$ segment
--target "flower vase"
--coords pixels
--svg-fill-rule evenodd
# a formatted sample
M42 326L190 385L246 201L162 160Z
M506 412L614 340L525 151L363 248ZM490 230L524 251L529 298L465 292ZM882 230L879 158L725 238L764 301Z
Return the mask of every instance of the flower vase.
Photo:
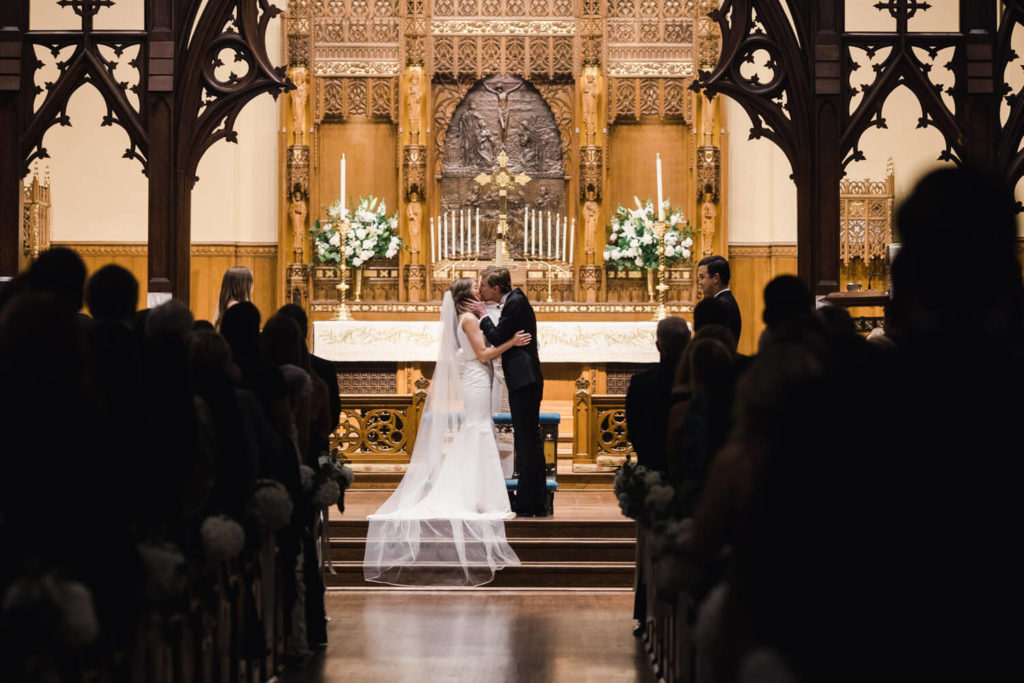
M647 291L649 299L649 303L655 303L655 282L656 268L647 268L646 273Z
M363 269L359 267L355 269L355 289L354 302L361 302L361 292L363 276Z

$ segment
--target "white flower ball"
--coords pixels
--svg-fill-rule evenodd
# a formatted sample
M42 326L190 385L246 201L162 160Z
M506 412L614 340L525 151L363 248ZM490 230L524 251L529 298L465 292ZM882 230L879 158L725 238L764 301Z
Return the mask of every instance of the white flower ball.
M284 486L279 482L269 479L259 479L257 483L257 488L247 506L247 514L258 529L264 532L274 532L288 524L292 518L293 506L290 496Z
M341 492L339 485L334 480L328 480L319 487L313 497L313 502L315 506L325 508L338 502Z
M675 256L676 250L672 245L666 245L665 250L665 256L670 258Z
M682 258L687 259L690 257L691 253L690 249L683 248L681 251Z
M345 489L351 486L354 480L354 471L349 467L343 464L340 469L340 476L344 479L345 483Z
M174 597L181 594L185 588L185 558L179 547L173 544L165 542L145 542L139 544L137 548L147 577L146 594L151 598L158 600Z
M693 240L691 237L687 237L681 244L681 246L686 247L691 247L693 244Z
M202 524L200 528L200 533L204 549L208 558L215 562L229 561L238 555L244 547L245 541L244 531L240 524L224 515L209 516Z
M308 491L312 490L314 484L315 472L312 468L306 465L300 465L299 469L301 486L304 491Z

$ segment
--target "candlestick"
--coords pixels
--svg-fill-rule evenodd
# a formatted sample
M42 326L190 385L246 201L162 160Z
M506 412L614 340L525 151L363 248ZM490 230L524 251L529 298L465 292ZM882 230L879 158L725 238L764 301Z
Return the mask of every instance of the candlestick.
M476 228L475 235L476 239L475 252L479 257L480 251L480 214L478 206L476 209Z
M567 261L571 263L573 259L574 255L574 246L575 228L576 220L574 216L571 222L571 226L569 236L569 244L568 257Z
M533 232L532 239L533 252L535 256L539 256L540 252L540 248L538 220L538 211L533 209L531 223Z
M524 257L527 257L529 253L528 250L528 210L525 206L523 212L523 251Z
M344 217L344 213L346 206L346 160L344 152L341 156L340 167L340 202L342 217Z
M664 221L663 194L662 175L662 165L660 153L656 153L656 160L657 186L657 196L658 208L657 213L659 221Z
M430 226L431 248L431 263L436 262L435 247L434 219L432 216L430 219Z

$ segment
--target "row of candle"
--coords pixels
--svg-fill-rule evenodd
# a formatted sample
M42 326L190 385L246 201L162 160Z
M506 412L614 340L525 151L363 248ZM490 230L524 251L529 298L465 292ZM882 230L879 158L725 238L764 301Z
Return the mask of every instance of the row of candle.
M480 213L477 207L474 215L472 210L447 211L435 220L432 216L430 220L431 250L431 262L437 262L439 253L441 260L453 259L463 256L480 254Z
M575 232L575 217L570 221L567 216L552 215L550 211L546 212L546 227L545 223L545 212L525 208L523 220L523 253L528 257L533 257L556 260L567 261L567 255L573 253Z

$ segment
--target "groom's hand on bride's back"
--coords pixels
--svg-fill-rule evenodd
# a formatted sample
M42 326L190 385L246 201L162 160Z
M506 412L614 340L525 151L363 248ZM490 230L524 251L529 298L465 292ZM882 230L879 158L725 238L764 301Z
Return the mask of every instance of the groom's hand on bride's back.
M478 299L473 299L468 302L469 310L479 318L481 318L487 315L486 305Z

